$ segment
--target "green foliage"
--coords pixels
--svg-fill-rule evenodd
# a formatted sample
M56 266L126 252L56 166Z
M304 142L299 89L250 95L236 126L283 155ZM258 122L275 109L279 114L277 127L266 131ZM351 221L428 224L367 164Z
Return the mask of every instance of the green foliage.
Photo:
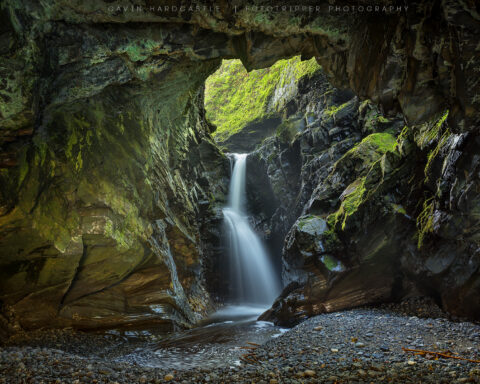
M376 145L378 151L384 153L388 151L392 151L395 149L396 141L396 137L387 131L382 133L374 133L368 136L361 141L370 144Z
M327 269L331 271L340 272L344 270L345 268L343 264L337 259L334 257L330 255L325 255L321 257L322 264L323 263Z
M353 159L360 160L366 165L370 165L377 161L379 157L387 152L391 152L395 151L397 143L396 137L388 131L380 133L374 133L367 136L359 143L357 144L343 155L341 159L337 162L336 167L346 161L349 161Z
M438 119L438 120L425 123L420 129L420 133L416 140L420 148L424 149L423 148L428 145L433 141L439 138L440 133L441 135L441 130L449 114L449 110L446 110Z
M339 163L355 159L361 160L367 166L366 170L371 170L377 165L382 157L388 152L394 152L397 145L397 138L391 133L387 131L385 132L372 134L366 137L359 143L351 149L337 162L336 167ZM358 209L368 197L368 193L366 183L369 173L367 171L365 176L358 178L346 188L344 198L338 210L328 216L327 221L330 231L334 232L340 230L345 230L347 219L356 213ZM331 239L335 242L335 237Z
M224 60L220 68L207 79L205 93L205 106L207 118L218 127L214 135L222 141L239 131L248 124L254 121L268 116L273 111L268 111L268 105L276 89L286 86L292 82L296 82L304 76L312 76L320 67L314 59L302 62L298 56L288 60L281 60L268 68L247 72L240 60Z
M347 102L341 105L333 105L326 109L325 108L325 113L329 116L333 116L337 114L337 113L348 105L349 105L350 102Z
M341 229L344 230L345 228L345 223L348 217L354 214L363 201L363 198L366 192L365 183L365 177L363 177L358 179L348 187L349 193L345 197L339 209L328 217L327 222L331 228L335 228L339 222L341 224Z
M441 134L440 138L438 140L436 147L430 151L427 157L427 162L424 171L426 177L426 181L428 181L429 177L430 170L432 166L434 160L437 156L441 149L446 143L451 134L451 130L447 127L442 134L441 131L448 116L449 111L447 110L433 126L431 130L426 132L435 132L430 134L427 136L433 138L431 139L437 138Z
M418 237L418 248L420 249L424 242L426 235L433 232L433 224L434 202L434 197L432 196L424 201L423 206L423 210L419 215L417 219L417 223L418 231L417 235Z

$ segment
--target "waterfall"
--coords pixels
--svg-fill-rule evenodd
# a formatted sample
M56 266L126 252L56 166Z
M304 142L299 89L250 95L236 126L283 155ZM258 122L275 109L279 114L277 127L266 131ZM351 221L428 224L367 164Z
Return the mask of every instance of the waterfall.
M250 226L245 212L246 194L246 164L247 154L233 154L230 161L234 161L228 199L228 206L223 209L224 216L228 234L229 248L229 279L232 289L232 299L238 304L265 306L269 307L280 292L280 286L267 254L260 240Z

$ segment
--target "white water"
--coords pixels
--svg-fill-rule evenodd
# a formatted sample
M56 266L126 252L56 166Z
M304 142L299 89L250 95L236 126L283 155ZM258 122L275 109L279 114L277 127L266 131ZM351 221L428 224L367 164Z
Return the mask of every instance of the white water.
M229 281L232 287L232 300L237 304L244 304L261 308L269 307L280 292L280 286L267 254L260 240L251 228L245 213L246 189L246 162L247 154L233 154L234 163L230 185L228 206L223 209L224 217L228 232L229 250Z

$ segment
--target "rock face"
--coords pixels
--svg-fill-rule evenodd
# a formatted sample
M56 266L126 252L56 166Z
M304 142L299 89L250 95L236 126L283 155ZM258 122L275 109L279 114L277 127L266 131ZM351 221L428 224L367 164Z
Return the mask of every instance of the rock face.
M147 36L161 36L149 28L131 29L77 26L54 23L31 43L33 47L17 45L5 54L18 56L23 49L37 65L42 64L29 79L37 83L29 95L23 88L20 100L27 103L29 97L39 100L26 106L31 109L13 117L3 114L4 155L11 154L2 164L1 182L0 293L2 306L12 325L24 328L73 325L79 327L115 326L140 322L156 322L168 329L176 325L189 326L205 315L212 306L203 279L203 264L219 245L218 230L228 179L228 160L219 151L209 136L211 128L204 118L202 85L205 78L218 64L217 60L199 64L186 59L180 64L172 58L157 56L152 62L142 50ZM34 33L29 24L18 26L23 33ZM25 85L12 79L14 86Z
M313 165L302 152L297 152L297 159L276 167L267 165L267 169L283 169L284 174L299 174L303 177L295 182L288 192L275 186L279 181L274 172L269 174L273 189L278 195L287 197L271 217L271 228L287 223L300 212L300 216L289 230L283 249L283 278L286 288L272 308L260 318L284 325L292 325L312 315L367 304L395 300L413 293L430 294L450 312L457 315L478 318L479 302L474 292L478 292L478 255L471 234L471 215L462 209L455 183L461 183L463 195L465 186L463 177L453 176L452 168L464 163L469 170L473 165L470 149L462 150L466 134L452 135L447 122L448 111L415 129L403 125L402 117L385 118L370 102L364 102L356 109L355 99L343 105L344 109L351 103L353 108L344 114L347 137L337 143L320 144L312 141L305 141L305 137L328 137L328 133L338 131L335 126L342 119L324 119L329 110L322 106L319 114L311 115L312 127L296 137L287 149L270 149L267 143L255 152L258 161L267 164L273 159L281 159L284 152L296 147L307 148L306 153L317 151ZM326 157L339 148L338 157ZM449 204L441 201L445 193L449 198ZM295 212L281 218L281 212ZM355 141L355 134L364 138ZM321 167L315 162L324 159ZM449 214L442 210L450 206ZM309 99L315 103L315 98L310 95ZM465 176L471 172L464 168Z
M219 252L220 206L224 203L229 164L213 142L204 116L202 84L224 58L239 57L248 69L266 67L283 57L316 57L335 86L350 88L359 97L382 105L388 122L370 115L377 108L346 95L343 108L316 110L299 137L292 136L292 128L303 130L292 117L262 152L276 154L270 161L260 154L280 208L273 206L275 223L285 223L276 233L288 233L285 249L285 279L296 280L275 305L273 317L286 313L290 319L392 296L392 289L409 278L436 297L451 313L479 317L478 188L479 63L479 33L478 8L473 2L411 2L405 12L366 15L329 11L329 2L310 2L324 11L304 13L253 11L240 1L235 9L227 5L172 12L162 8L162 2L142 1L135 3L142 11L129 10L109 1L87 1L75 5L62 0L46 2L6 0L2 3L0 35L0 277L1 323L13 329L52 326L94 327L155 321L168 327L193 325L212 306L201 271ZM397 112L403 113L407 126L397 139ZM272 5L266 1L255 1L256 5Z
M402 273L399 261L404 251L399 245L405 230L412 227L402 207L393 196L389 196L384 212L377 210L377 203L365 208L369 220L379 226L368 231L367 221L358 219L362 199L369 189L368 185L379 178L377 167L379 163L390 172L395 171L395 189L403 185L410 161L397 160L397 137L403 129L403 119L401 115L385 118L370 101L360 103L352 93L338 90L329 85L323 71L319 71L299 87L299 93L283 124L286 131L280 129L277 135L268 139L249 157L252 169L265 170L273 196L263 200L278 201L276 207L266 220L261 220L263 230L276 239L285 237L282 273L286 289L272 309L262 317L287 326L311 315L379 301L392 300L404 294L402 287ZM261 189L266 190L257 180L249 185L253 189L259 184ZM392 156L395 162L385 163L386 156ZM252 195L261 196L259 189ZM380 199L386 198L381 191ZM401 163L401 169L395 169Z

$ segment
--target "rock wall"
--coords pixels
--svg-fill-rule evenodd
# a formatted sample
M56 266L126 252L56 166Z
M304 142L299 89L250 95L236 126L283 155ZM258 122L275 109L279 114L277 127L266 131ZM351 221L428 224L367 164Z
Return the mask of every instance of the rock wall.
M172 325L190 326L208 310L210 303L202 277L203 258L218 251L219 209L226 191L228 164L212 142L202 108L202 84L223 58L240 58L247 69L266 67L287 56L316 57L335 86L351 88L361 100L369 98L382 106L388 117L402 111L407 127L393 145L391 137L374 136L348 151L332 149L334 159L341 156L327 173L322 165L325 158L314 152L305 174L319 174L313 178L298 202L314 190L297 223L288 238L287 255L295 255L298 244L312 236L327 247L324 255L342 262L347 269L358 272L341 275L334 266L315 277L300 296L306 294L308 314L342 307L329 297L330 286L350 298L359 297L351 288L370 277L364 274L363 264L394 259L409 276L432 292L452 313L479 316L478 223L476 191L479 183L476 158L480 103L476 73L478 72L479 8L473 2L417 1L408 4L408 11L399 13L362 15L329 11L330 2L310 2L323 11L299 14L289 12L252 11L239 1L236 9L223 2L220 6L176 13L157 8L165 4L157 1L137 1L142 11L125 11L115 1L86 1L79 4L61 0L46 2L7 0L2 3L0 28L0 297L3 322L12 328L73 325L80 328L157 321L171 327ZM353 134L335 121L329 136ZM290 150L302 151L301 140L280 157L284 162ZM377 286L388 290L390 280ZM326 140L313 136L304 138L321 142ZM268 1L256 1L256 5L271 5ZM287 188L279 181L272 186Z
M189 326L204 316L212 308L203 277L203 264L219 245L220 208L225 200L228 178L228 161L209 137L211 128L204 119L202 83L218 65L218 61L206 61L200 65L184 57L180 63L173 57L159 55L149 61L142 51L146 37L158 33L149 28L125 29L106 26L87 27L54 23L28 46L20 46L7 52L16 58L22 52L31 63L35 85L29 94L22 89L22 99L31 111L10 118L4 114L3 127L21 119L23 127L5 128L2 154L10 156L2 162L1 183L0 294L3 312L13 327L67 326L88 327L128 325L140 322L155 322L169 329L173 326ZM19 79L12 79L6 90L24 86ZM35 33L30 29L39 26L28 24L23 33Z

